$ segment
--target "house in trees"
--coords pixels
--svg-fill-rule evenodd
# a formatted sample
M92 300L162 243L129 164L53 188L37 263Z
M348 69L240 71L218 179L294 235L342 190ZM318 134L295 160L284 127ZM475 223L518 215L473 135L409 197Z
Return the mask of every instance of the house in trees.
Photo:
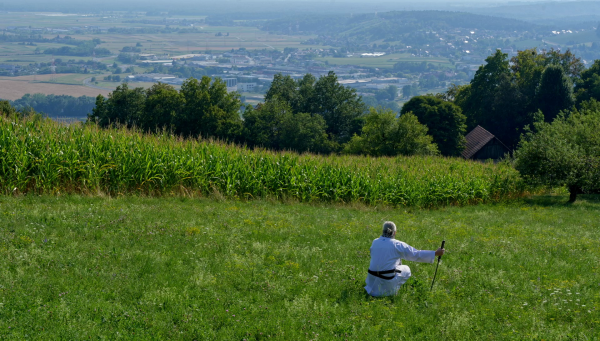
M483 161L489 159L496 161L502 158L505 154L510 152L509 148L491 133L479 125L465 136L466 142L466 146L461 155L466 159L469 159Z

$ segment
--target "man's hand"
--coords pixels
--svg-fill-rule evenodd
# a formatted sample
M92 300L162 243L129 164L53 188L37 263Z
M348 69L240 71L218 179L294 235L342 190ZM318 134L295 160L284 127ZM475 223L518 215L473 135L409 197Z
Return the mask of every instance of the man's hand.
M435 253L435 256L441 256L445 253L445 249L439 248L438 248Z

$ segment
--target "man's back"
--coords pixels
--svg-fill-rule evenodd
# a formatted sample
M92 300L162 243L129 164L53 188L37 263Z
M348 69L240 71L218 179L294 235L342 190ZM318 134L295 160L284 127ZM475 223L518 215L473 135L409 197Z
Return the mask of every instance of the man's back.
M411 261L434 263L435 255L435 251L418 250L407 244L393 238L381 237L374 240L370 248L371 258L369 270L376 272L395 270L394 272L383 275L384 278L368 274L367 276L365 289L371 296L386 296L396 294L401 285L405 283L410 278L411 274L410 268L406 265L402 265L402 258Z

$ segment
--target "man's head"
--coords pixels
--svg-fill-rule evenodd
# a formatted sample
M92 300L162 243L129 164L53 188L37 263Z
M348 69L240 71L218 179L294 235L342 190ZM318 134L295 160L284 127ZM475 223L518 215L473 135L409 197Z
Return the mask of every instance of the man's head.
M393 222L389 221L385 221L383 225L382 237L389 238L394 238L396 233L396 226Z

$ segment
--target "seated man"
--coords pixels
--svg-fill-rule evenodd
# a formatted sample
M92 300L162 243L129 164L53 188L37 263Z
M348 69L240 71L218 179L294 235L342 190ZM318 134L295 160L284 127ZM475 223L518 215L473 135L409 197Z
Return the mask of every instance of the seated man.
M433 263L436 256L440 256L444 254L445 250L440 248L436 251L418 250L407 244L398 240L394 239L396 234L396 225L392 222L388 221L383 224L383 232L381 237L374 240L370 249L371 259L365 286L366 292L375 297L395 295L399 289L411 276L411 272L409 267L400 263L402 259L412 261Z

